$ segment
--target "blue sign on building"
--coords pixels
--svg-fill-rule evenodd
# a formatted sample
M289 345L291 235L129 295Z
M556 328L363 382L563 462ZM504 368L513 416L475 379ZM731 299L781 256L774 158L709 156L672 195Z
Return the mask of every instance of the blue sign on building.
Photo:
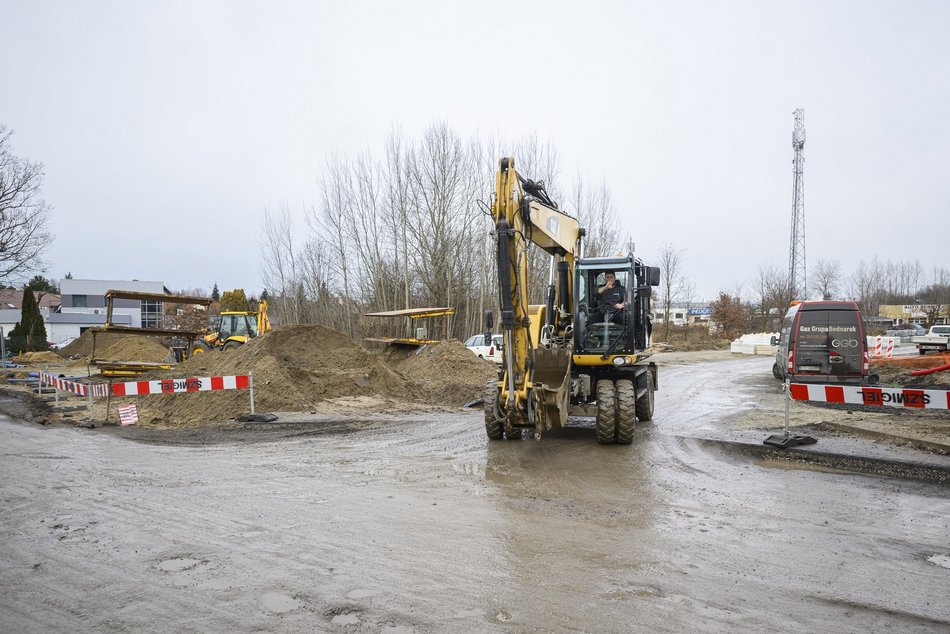
M693 315L712 315L713 309L709 307L703 307L701 308L688 308L688 314Z

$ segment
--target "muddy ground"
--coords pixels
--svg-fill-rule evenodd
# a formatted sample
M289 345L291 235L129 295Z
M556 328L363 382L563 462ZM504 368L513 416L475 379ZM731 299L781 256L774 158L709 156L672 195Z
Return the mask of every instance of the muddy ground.
M950 626L950 505L946 485L900 474L912 459L950 473L949 458L908 447L885 447L894 471L856 476L846 452L873 453L875 440L842 437L814 426L827 417L847 414L801 405L800 422L839 462L806 461L762 446L765 429L748 429L748 422L765 410L767 427L776 427L783 402L766 359L730 357L687 364L662 357L654 422L641 424L630 446L599 446L589 419L535 440L487 442L480 412L462 409L404 414L298 415L277 425L222 423L204 426L81 429L0 419L0 505L0 621L5 631L186 632L499 632L578 631L606 632L841 631L945 632ZM736 440L753 436L760 451L737 450Z

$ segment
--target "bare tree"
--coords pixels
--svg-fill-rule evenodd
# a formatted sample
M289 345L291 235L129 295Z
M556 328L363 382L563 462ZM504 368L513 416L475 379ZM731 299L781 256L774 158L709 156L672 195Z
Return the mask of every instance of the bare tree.
M831 300L838 292L838 288L841 281L841 268L839 260L831 260L817 259L814 265L811 278L813 282L813 290L820 295L823 300Z
M586 229L585 251L588 256L612 256L622 247L622 237L618 231L619 223L610 192L605 183L594 189L589 188L581 176L578 176L573 189L571 199L571 210L576 213L580 225Z
M43 270L46 266L41 256L51 242L51 236L47 228L51 208L44 200L41 193L44 175L42 164L25 160L13 154L10 143L12 131L0 123L0 282L7 283L27 279L30 273Z
M694 306L696 299L696 287L695 282L691 279L684 277L682 285L682 300L684 304L685 323L684 332L684 342L688 343L690 327L689 319L690 311Z
M788 274L787 270L771 266L767 267L760 267L758 280L754 290L758 304L757 310L760 320L759 327L764 330L773 331L777 329L778 324L781 320L792 299Z
M876 315L886 293L883 287L881 265L875 257L870 264L861 260L849 279L849 294L858 303L863 315Z
M681 299L683 290L684 276L683 268L685 259L685 250L675 248L671 243L664 243L661 247L659 254L659 266L661 270L661 285L663 292L661 303L664 310L665 339L669 341L670 334L672 305Z
M299 292L300 280L297 261L297 253L294 242L293 224L289 209L283 204L278 212L273 213L266 209L261 229L262 282L271 290L276 315L282 324L291 324L300 323L302 309Z
M928 311L928 324L932 326L941 318L949 320L942 323L950 323L950 270L943 267L934 267L929 285L920 292L921 298L930 307Z

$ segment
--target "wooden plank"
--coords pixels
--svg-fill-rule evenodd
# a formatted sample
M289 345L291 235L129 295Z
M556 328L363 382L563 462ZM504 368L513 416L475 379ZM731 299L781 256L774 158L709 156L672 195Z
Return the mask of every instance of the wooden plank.
M205 297L172 295L165 293L152 293L131 291L109 290L105 294L106 299L127 299L147 301L157 301L171 303L196 304L204 306L209 306L213 300Z
M364 316L371 317L405 317L414 318L445 316L454 314L454 308L448 307L432 307L430 308L418 308L389 311L370 313L365 313Z

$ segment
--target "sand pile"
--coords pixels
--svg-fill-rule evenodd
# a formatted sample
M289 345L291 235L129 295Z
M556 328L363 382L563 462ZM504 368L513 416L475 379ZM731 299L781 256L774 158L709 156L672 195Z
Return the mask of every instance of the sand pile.
M63 358L54 352L50 351L43 351L41 352L25 352L11 359L15 363L35 365L44 363L59 364L63 364Z
M227 351L211 351L196 355L169 371L148 373L140 379L177 378L238 375L253 371L256 409L260 412L310 411L321 401L340 397L365 395L393 402L420 399L420 388L389 367L376 355L366 350L342 333L315 325L298 325L279 328L235 350ZM141 421L182 424L225 419L249 412L249 395L245 389L227 391L140 397L124 400L138 404Z
M59 350L59 354L65 357L72 357L77 356L92 357L93 335L91 331L87 330L79 337L66 346ZM104 351L109 347L125 338L131 336L124 333L97 333L95 337L96 343L96 357L100 356L100 351Z
M488 380L497 378L498 366L493 362L478 358L458 341L447 341L436 344L431 344L418 349L408 349L400 347L392 347L383 354L388 365L420 386L426 401L434 404L457 405L482 397Z
M126 335L106 348L101 347L97 340L96 358L104 360L138 362L162 362L168 360L174 361L174 357L170 350L153 338L146 336Z
M151 372L142 376L140 380L235 375L253 372L256 410L260 412L304 412L317 409L322 401L368 396L381 408L406 409L424 404L456 407L482 396L485 383L497 375L497 366L474 356L457 341L427 346L416 354L414 350L392 350L382 355L370 352L342 333L316 325L297 325L279 328L232 351L211 351L196 355L169 371ZM222 420L249 413L249 393L245 390L221 391L122 398L120 402L136 402L141 422L179 425ZM117 402L112 400L110 416L114 419Z

